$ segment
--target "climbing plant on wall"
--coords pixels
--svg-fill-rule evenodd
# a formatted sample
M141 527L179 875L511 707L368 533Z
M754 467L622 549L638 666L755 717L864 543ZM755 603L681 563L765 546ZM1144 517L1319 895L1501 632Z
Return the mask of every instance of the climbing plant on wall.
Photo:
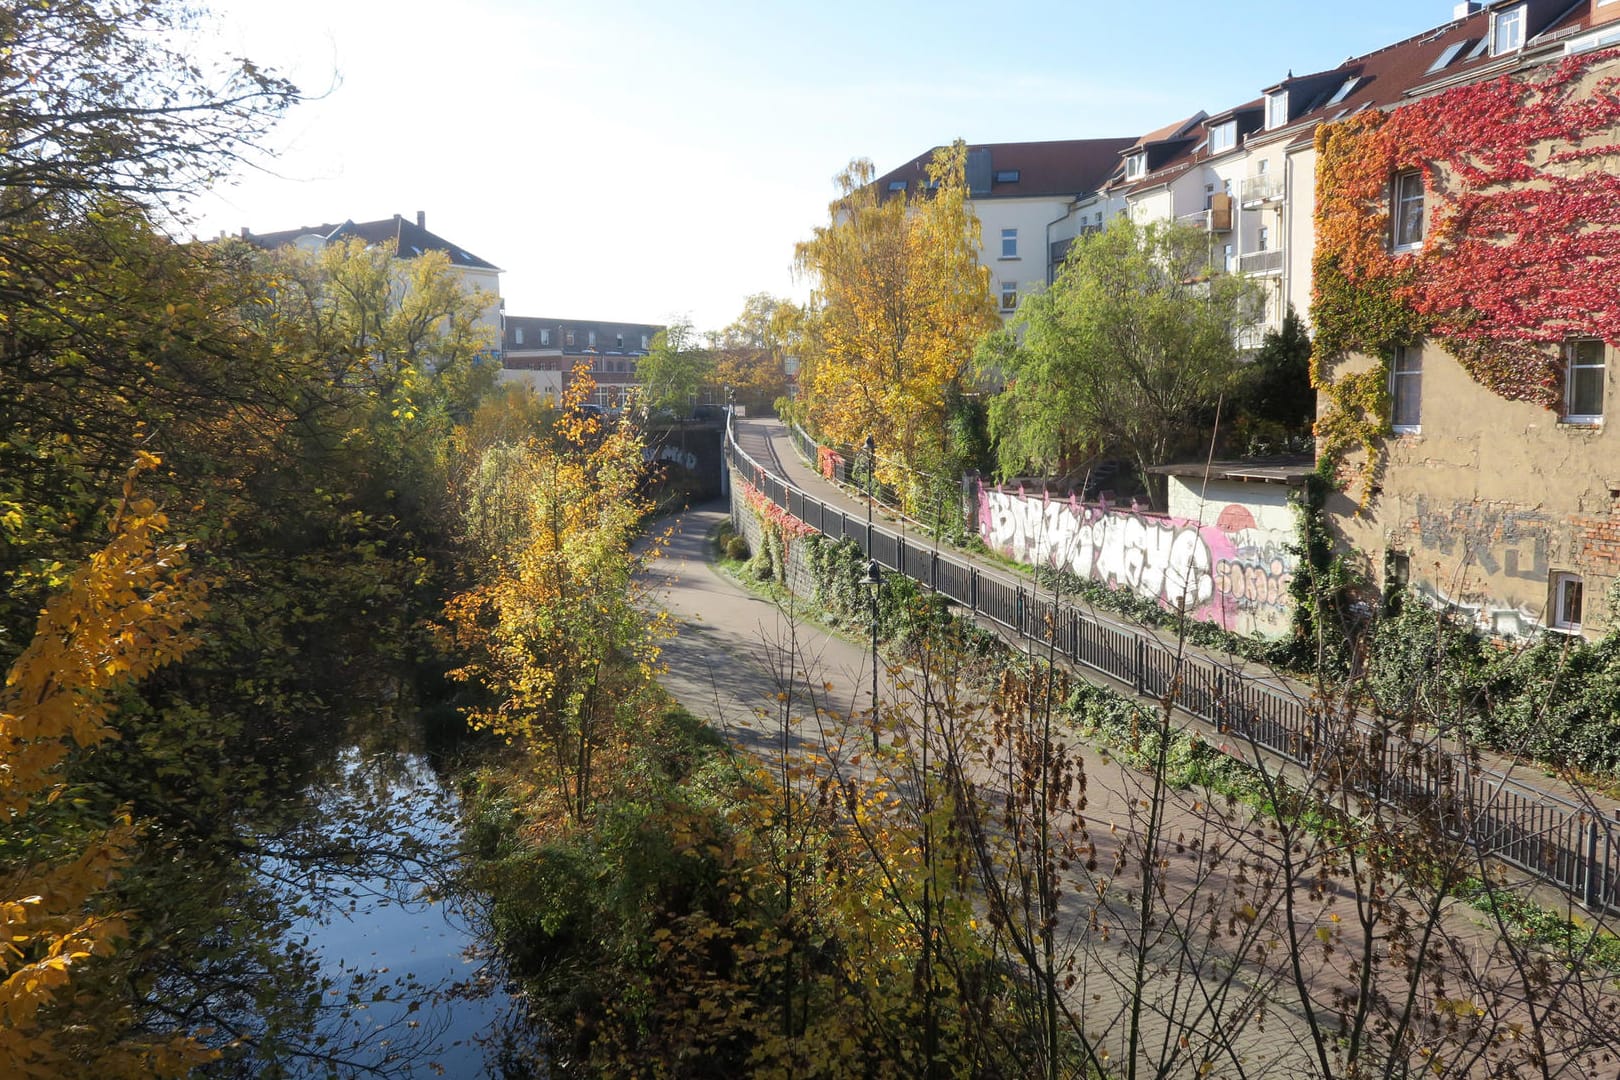
M1363 489L1380 464L1379 438L1389 433L1388 364L1396 346L1425 336L1447 348L1474 380L1500 397L1558 408L1563 374L1559 343L1576 336L1620 342L1620 174L1620 76L1610 73L1620 52L1611 51L1573 57L1532 79L1497 78L1452 89L1386 113L1371 111L1317 129L1317 194L1313 305L1313 382L1327 397L1316 424L1320 451L1334 461L1358 445L1366 452ZM1429 221L1421 249L1391 251L1390 193L1394 176L1413 169L1422 173ZM1339 363L1354 352L1376 359L1372 369L1343 372Z

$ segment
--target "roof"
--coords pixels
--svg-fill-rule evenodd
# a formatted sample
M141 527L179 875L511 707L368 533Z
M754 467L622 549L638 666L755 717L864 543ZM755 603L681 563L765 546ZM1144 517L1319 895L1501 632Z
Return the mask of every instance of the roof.
M503 347L507 352L554 351L569 355L582 354L597 354L611 356L642 356L648 351L640 345L643 336L651 343L652 338L666 329L665 325L540 317L508 316L504 320ZM540 331L550 331L549 340L543 345ZM574 344L567 344L567 335L570 331L575 333ZM516 341L520 329L526 338L521 344ZM596 345L590 344L590 332L596 332Z
M1201 478L1207 476L1211 480L1229 480L1272 483L1301 484L1315 469L1314 456L1307 455L1277 455L1246 460L1184 463L1149 467L1147 472L1160 475Z
M429 251L445 251L453 265L471 269L498 271L498 267L426 229L421 214L415 222L396 213L392 218L360 223L347 220L339 224L325 224L267 233L253 233L244 231L243 238L259 247L269 250L294 244L306 237L315 237L326 243L356 236L372 246L390 246L399 258L411 258Z
M991 182L987 192L974 191L972 198L1068 197L1099 190L1118 165L1119 153L1136 142L1129 137L984 144L970 144L969 153L988 153ZM919 190L927 179L927 167L939 147L935 147L875 179L880 198L890 194L892 184L903 183L906 187L894 190ZM996 180L995 176L1015 172L1017 180Z
M1497 0L1477 11L1331 68L1300 76L1291 75L1266 90L1289 92L1289 120L1282 128L1249 132L1238 146L1248 147L1283 138L1292 146L1311 142L1316 127L1370 108L1387 109L1452 84L1518 69L1526 52L1589 27L1591 7L1576 0L1530 0L1525 49L1492 58L1484 42L1490 32L1492 8L1503 7L1506 0ZM1130 150L1150 149L1147 174L1130 182L1116 181L1113 189L1124 194L1161 186L1211 157L1207 149L1208 128L1264 107L1264 97L1205 118L1201 115L1169 125L1141 138Z

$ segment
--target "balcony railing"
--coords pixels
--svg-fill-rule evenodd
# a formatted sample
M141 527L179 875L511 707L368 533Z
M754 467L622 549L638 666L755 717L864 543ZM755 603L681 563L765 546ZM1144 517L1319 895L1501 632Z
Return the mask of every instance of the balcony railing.
M1229 203L1226 207L1219 207L1179 216L1177 222L1192 225L1202 230L1217 233L1230 231L1232 227L1232 214Z
M1246 208L1282 198L1285 194L1285 181L1281 174L1262 173L1251 176L1244 181L1242 189L1242 203Z
M1239 255L1239 272L1245 274L1267 274L1282 272L1284 261L1284 252L1280 250L1267 250Z

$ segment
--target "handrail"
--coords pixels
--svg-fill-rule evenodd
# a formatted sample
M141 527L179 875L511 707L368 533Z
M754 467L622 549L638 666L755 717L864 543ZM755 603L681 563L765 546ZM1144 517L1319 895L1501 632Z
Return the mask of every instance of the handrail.
M1174 651L1157 638L1094 617L1085 610L931 548L821 501L756 461L739 445L728 413L725 451L731 466L767 498L815 530L836 540L847 539L888 571L902 573L1016 635L1054 643L1066 661L1134 688L1138 695L1164 702L1295 764L1306 766L1338 746L1320 702L1214 661ZM1472 762L1466 754L1422 744L1375 726L1359 715L1353 718L1376 758L1365 793L1388 805L1419 806L1438 816L1452 836L1481 845L1487 853L1577 897L1586 907L1620 912L1620 809L1607 819L1585 804L1524 784L1505 773Z

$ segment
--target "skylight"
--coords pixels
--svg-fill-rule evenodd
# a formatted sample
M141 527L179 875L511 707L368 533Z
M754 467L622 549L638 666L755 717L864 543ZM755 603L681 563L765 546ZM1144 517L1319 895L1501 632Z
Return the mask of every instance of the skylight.
M1428 68L1426 74L1432 74L1441 70L1448 66L1469 43L1468 38L1453 43L1444 50Z
M893 180L888 183L888 192L901 192L907 189L907 181L903 180Z
M999 170L994 173L994 183L1017 183L1020 179L1020 170L1016 169L1008 169L1006 170Z
M1361 80L1359 76L1349 76L1326 103L1327 106L1339 104L1358 86Z

